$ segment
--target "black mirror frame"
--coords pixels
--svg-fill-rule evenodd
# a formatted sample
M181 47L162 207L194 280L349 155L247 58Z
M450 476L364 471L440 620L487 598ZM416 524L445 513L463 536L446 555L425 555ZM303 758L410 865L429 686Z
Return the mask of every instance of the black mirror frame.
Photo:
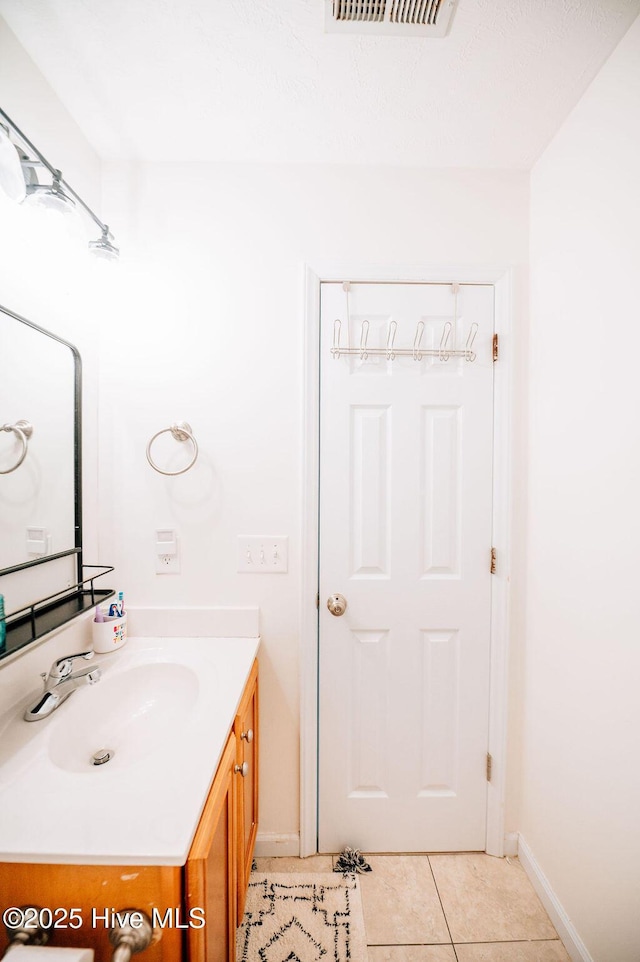
M85 566L83 558L82 491L82 361L78 349L71 343L5 307L0 305L1 312L71 350L74 366L74 546L66 550L8 567L0 570L0 578L44 564L75 555L76 559L76 584L39 599L12 613L6 611L6 642L0 653L0 659L8 656L37 640L50 631L71 620L113 593L113 589L95 588L93 580L113 570L110 566ZM83 577L85 568L100 568L99 572L87 578Z

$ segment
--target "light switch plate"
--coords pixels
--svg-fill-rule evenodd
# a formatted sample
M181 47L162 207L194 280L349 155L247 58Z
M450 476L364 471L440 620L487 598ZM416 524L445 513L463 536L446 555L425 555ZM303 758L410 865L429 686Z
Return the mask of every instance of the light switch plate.
M288 536L237 536L237 572L242 573L264 574L269 573L285 573L288 569Z

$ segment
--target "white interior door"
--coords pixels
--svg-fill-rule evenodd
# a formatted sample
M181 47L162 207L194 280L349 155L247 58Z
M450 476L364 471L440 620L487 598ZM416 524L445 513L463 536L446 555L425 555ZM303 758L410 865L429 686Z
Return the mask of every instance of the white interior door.
M334 853L349 845L369 852L484 850L486 826L491 580L493 382L493 286L460 285L457 295L451 285L413 284L352 284L348 300L341 283L321 284L319 670L319 850ZM367 349L387 347L391 322L397 323L394 348L412 347L419 322L424 324L421 346L438 351L446 323L453 325L447 346L465 347L472 323L479 325L473 346L476 359L397 356L392 361L385 353L332 357L337 319L341 322L340 345L358 348L368 322ZM347 599L343 615L331 614L326 600L337 592Z

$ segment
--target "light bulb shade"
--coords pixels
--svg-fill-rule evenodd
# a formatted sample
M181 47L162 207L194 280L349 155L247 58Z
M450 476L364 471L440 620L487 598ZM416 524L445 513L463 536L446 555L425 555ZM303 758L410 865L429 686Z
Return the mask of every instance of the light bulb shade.
M89 248L93 255L100 259L113 262L119 260L119 249L114 246L109 239L108 228L106 228L98 240L89 242Z
M4 128L0 125L0 189L12 200L19 203L25 200L26 186L18 151L5 132Z
M64 215L74 214L76 207L75 202L63 189L55 179L51 185L34 184L27 187L27 195L25 203L31 207L55 211Z

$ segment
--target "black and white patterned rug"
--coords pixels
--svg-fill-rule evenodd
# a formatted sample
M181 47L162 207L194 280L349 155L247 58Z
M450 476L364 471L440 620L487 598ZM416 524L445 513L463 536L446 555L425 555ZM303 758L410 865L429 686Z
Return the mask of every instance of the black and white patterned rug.
M237 936L237 962L367 962L367 951L361 898L356 874L339 876L329 873L304 874L300 873L264 874L252 873L246 902L244 919Z

